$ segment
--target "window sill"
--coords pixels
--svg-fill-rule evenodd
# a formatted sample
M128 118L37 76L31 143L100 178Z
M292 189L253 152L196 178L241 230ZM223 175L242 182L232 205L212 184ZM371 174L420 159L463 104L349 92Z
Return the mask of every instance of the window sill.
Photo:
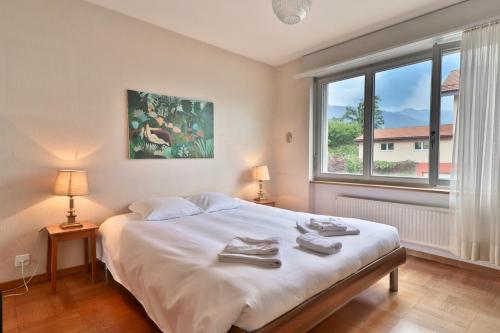
M415 187L392 185L377 184L367 183L347 182L335 181L329 181L313 180L309 183L316 184L324 184L331 185L348 186L361 187L376 188L396 190L412 191L433 193L442 194L449 194L449 189L445 188L437 187L429 188L431 187Z

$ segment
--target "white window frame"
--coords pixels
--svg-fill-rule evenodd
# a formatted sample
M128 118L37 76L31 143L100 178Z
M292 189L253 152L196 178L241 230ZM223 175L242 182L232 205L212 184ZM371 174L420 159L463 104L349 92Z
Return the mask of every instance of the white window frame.
M390 152L394 151L394 142L381 142L380 145L380 151L386 152ZM389 145L391 145L392 143L392 149L389 149ZM385 145L386 149L382 149L383 145Z
M385 184L414 187L424 187L449 186L449 180L439 179L439 139L440 135L441 69L441 61L443 53L460 48L460 41L443 44L435 44L432 49L401 57L395 58L391 60L336 74L323 77L314 78L313 123L313 168L314 180L321 181L339 181L357 183L364 183ZM381 71L409 65L428 60L432 61L430 108L429 164L429 178L403 177L379 176L373 174L373 149L374 145L373 132L373 109L375 73ZM328 125L325 105L327 101L327 85L330 83L364 75L365 79L363 144L363 174L346 174L326 172L328 163Z
M429 150L430 144L426 141L414 141L414 150L418 152L422 152L427 151ZM420 146L420 148L417 148L417 144L421 145ZM427 149L425 146L427 142Z

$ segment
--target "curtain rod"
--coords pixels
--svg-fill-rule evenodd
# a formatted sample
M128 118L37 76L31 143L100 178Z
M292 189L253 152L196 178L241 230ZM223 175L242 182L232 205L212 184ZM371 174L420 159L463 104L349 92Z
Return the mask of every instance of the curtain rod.
M464 32L467 32L483 28L490 26L495 25L500 23L500 19L497 18L492 21L481 23L477 25L464 29Z

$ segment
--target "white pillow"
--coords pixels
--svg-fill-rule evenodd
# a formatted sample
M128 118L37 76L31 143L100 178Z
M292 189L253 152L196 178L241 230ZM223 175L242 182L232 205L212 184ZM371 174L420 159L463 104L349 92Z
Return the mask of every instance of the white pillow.
M242 206L242 203L235 199L230 197L225 194L216 192L205 192L199 194L186 197L186 199L193 203L204 210L205 212L209 213L224 210L234 209Z
M167 220L187 216L203 213L202 209L184 198L178 197L161 197L157 198L153 198L134 202L129 207L130 211L140 214L144 221L152 221Z

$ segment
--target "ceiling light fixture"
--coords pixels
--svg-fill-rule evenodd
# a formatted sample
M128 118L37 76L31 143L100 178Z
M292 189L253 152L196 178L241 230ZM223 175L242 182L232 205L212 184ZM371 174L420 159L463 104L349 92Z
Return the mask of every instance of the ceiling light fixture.
M312 0L272 0L272 4L274 12L279 19L284 23L289 25L296 24L302 21L307 15L311 8Z

